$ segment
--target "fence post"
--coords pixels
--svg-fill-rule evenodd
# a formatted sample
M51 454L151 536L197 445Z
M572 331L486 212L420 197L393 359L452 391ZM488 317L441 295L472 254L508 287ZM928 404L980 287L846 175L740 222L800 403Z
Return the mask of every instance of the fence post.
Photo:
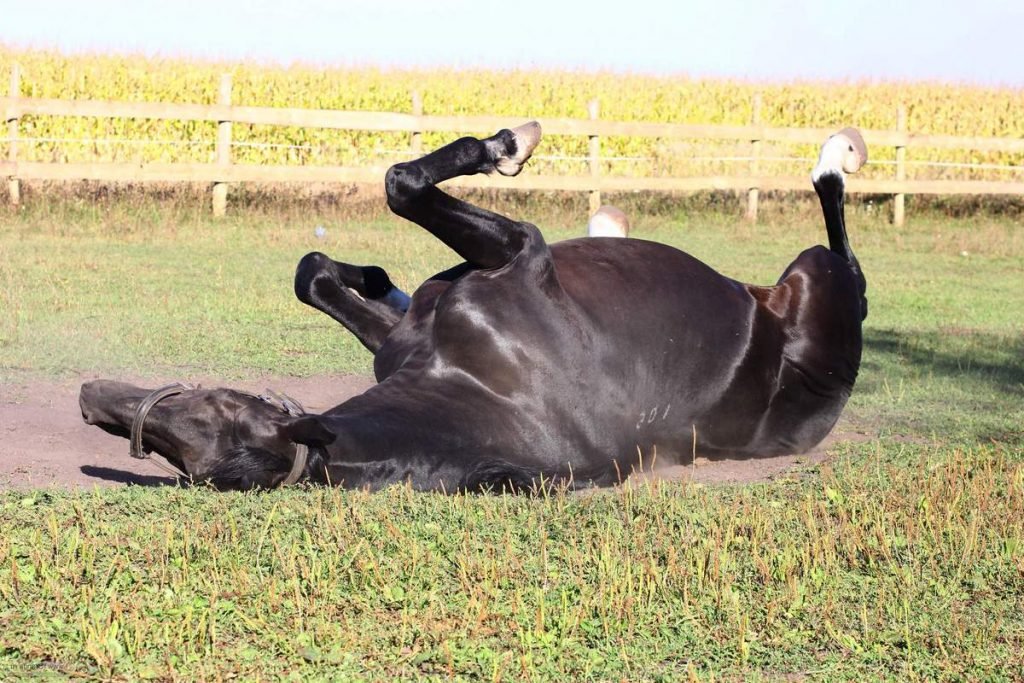
M19 133L19 111L15 110L10 115L8 122L9 148L8 153L8 159L13 165L17 160L17 152ZM20 65L16 63L12 65L10 81L10 98L20 98L20 82L21 78ZM20 202L20 184L16 175L12 175L8 180L9 199L12 206L17 206Z
M216 146L216 163L223 168L231 165L231 150L232 124L230 120L218 121L218 134ZM214 182L212 196L212 208L214 216L224 216L226 212L228 184L224 181ZM218 104L227 106L231 106L232 94L232 80L230 72L221 75Z
M905 223L905 194L901 192L894 195L893 210L893 224L897 227L902 227ZM906 147L902 144L896 145L896 181L901 182L906 180ZM898 105L897 126L897 131L901 133L906 133L907 127L907 107L903 104Z
M416 130L411 133L410 146L412 159L416 159L422 156L422 131ZM418 118L423 115L423 103L420 91L414 90L411 97L412 107L412 114Z
M592 178L597 179L600 175L600 141L598 135L594 134L589 136L589 162L590 174ZM590 193L589 198L589 205L590 215L592 215L601 207L601 194L596 182L594 188ZM588 115L590 120L597 120L599 116L599 100L593 99L588 102Z
M751 140L751 150L750 175L755 186L748 189L746 219L753 224L757 221L759 198L759 188L756 186L760 172L759 157L761 153L761 147L760 132L757 137ZM762 94L758 92L753 95L751 123L752 126L759 126L761 122Z

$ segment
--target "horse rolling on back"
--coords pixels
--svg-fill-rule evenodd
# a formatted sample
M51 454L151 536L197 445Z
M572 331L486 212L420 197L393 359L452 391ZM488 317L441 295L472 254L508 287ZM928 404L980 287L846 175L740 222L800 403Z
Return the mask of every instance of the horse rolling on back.
M805 452L822 440L834 426L854 386L861 357L861 323L866 314L865 281L848 241L843 207L844 173L858 171L868 154L859 132L847 128L826 140L811 178L822 207L828 246L813 246L797 256L774 286L746 285L719 274L690 255L669 246L637 239L581 238L548 245L535 225L496 214L443 193L436 185L453 177L482 173L518 174L540 140L540 126L531 122L485 139L461 138L417 160L393 165L385 180L389 208L444 241L464 262L425 281L410 297L400 295L383 268L342 263L317 252L306 255L298 264L294 286L298 298L340 322L373 353L377 385L320 415L288 416L248 395L226 389L186 391L152 405L141 433L144 449L156 451L193 478L221 488L273 487L294 479L372 489L407 481L416 489L454 491L529 487L542 480L580 486L613 484L656 450L659 463L688 462L694 449L703 456L741 458ZM125 436L149 390L117 382L84 383L79 399L85 421ZM301 446L309 455L296 461Z

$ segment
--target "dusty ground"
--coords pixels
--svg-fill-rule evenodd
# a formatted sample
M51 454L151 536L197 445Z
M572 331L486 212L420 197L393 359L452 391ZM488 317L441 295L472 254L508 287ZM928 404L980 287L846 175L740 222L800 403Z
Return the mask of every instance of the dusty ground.
M149 485L170 484L175 482L152 462L132 459L128 454L128 441L83 423L77 399L79 385L93 376L58 381L18 381L0 384L0 489L56 486L85 488L128 484ZM841 422L833 434L813 452L803 455L740 461L709 461L699 458L695 466L679 466L660 469L657 476L707 483L766 481L795 469L827 460L829 448L838 441L866 439L847 423ZM230 382L193 377L148 379L143 381L127 377L119 379L154 388L167 382L182 379L208 387L225 386L259 393L267 387L299 399L309 412L320 412L369 387L374 381L366 376L339 375L313 378L264 378L259 380Z

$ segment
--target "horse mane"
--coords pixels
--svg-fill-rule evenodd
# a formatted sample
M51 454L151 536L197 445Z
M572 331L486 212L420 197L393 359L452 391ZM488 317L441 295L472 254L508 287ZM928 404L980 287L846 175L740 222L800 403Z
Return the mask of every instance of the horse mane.
M229 449L216 461L203 478L219 490L274 489L291 470L292 461L284 455L261 448L243 445L238 445ZM324 472L326 464L322 448L310 448L305 472L310 480L326 483L326 478L316 475Z

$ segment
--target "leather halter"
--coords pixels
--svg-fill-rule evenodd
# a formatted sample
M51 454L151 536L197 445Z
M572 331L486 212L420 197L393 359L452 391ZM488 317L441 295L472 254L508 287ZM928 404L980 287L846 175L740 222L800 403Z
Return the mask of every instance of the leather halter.
M150 459L155 464L177 478L182 478L191 480L191 476L177 468L169 462L162 463L158 460L151 458L151 454L145 452L142 442L142 433L144 422L150 411L155 405L166 398L197 389L199 387L180 382L173 382L151 392L137 407L130 430L130 456L137 459ZM288 396L266 389L264 393L255 397L294 417L299 417L306 414L302 404ZM306 444L296 443L296 452L291 469L285 479L277 486L289 486L295 484L304 472L308 459L309 449Z
M302 405L296 400L284 394L280 394L270 389L265 389L263 394L256 396L261 400L277 407L292 417L299 417L306 414ZM295 484L304 471L308 458L309 450L306 444L296 442L296 452L291 469L286 477L279 485L281 487Z
M163 399L194 389L193 386L179 382L174 382L154 390L138 405L131 425L129 442L130 446L129 453L131 457L138 459L150 459L150 454L146 453L142 444L142 431L145 420L152 408ZM153 459L154 464L178 478L192 479L189 475L183 472L168 461L164 463Z

